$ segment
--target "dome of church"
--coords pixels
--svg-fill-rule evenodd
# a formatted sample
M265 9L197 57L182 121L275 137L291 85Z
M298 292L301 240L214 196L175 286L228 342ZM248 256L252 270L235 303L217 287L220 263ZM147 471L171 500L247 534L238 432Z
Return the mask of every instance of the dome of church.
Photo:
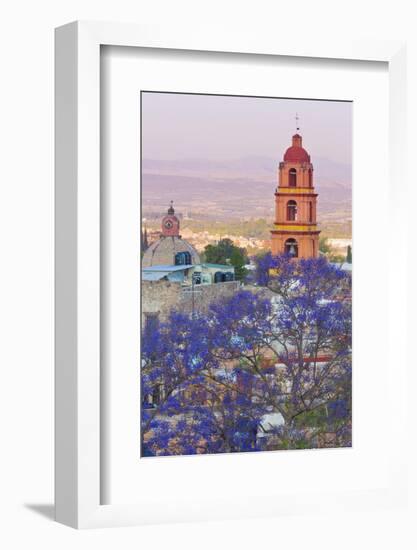
M307 152L302 146L302 139L299 134L295 134L292 140L293 144L286 151L284 155L284 161L289 162L310 162L310 156Z
M197 265L201 263L200 257L194 247L179 236L180 223L178 218L175 214L172 201L166 215L162 219L161 227L162 231L160 239L156 241L146 250L142 259L142 267L148 267L162 265L166 266L181 265Z
M160 239L151 244L151 246L146 250L142 259L142 267L148 267L160 265L175 265L179 263L198 265L202 262L197 252L191 244L184 240L179 236L165 236L161 235ZM178 253L186 253L182 255ZM183 257L184 261L180 261ZM190 258L192 262L188 262Z
M284 161L291 162L310 162L310 157L305 149L301 147L297 147L291 146L286 151L284 157Z

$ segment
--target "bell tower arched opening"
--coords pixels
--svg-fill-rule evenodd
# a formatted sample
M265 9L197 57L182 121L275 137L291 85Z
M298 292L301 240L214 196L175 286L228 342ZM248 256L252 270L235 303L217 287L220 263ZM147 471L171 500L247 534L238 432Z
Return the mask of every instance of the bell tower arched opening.
M287 254L292 257L297 258L298 256L298 244L295 238L290 238L285 241L285 254Z
M287 221L296 221L297 217L297 204L295 200L291 200L287 202Z
M292 187L296 187L297 185L297 172L295 168L291 168L289 171L289 186Z

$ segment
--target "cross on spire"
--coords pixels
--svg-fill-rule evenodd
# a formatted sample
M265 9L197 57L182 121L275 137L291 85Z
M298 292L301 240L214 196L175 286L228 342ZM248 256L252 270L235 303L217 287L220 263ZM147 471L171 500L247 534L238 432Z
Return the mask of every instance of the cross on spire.
M297 112L295 116L296 126L296 131L297 133L300 129L299 124L299 117Z

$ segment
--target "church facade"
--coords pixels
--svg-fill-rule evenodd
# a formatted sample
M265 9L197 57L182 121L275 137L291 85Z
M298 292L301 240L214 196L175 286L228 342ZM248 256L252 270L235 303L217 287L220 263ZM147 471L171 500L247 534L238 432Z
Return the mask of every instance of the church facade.
M278 176L278 184L275 194L275 219L274 226L271 232L271 250L273 255L287 254L296 258L304 258L317 257L319 253L319 236L320 232L317 227L317 199L318 195L315 191L313 180L313 167L310 156L302 146L302 137L297 132L292 138L292 145L286 150L283 160L279 165Z

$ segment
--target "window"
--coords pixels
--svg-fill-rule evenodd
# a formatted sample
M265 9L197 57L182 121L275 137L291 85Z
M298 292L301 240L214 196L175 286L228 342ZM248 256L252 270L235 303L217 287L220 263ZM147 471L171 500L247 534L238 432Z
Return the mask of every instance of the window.
M296 221L297 217L297 205L296 201L292 200L289 200L287 204L287 221Z
M224 274L221 272L219 271L215 273L214 278L214 283L219 283L224 281Z
M297 174L296 169L292 168L289 171L289 186L292 187L296 187L297 179Z
M184 252L180 252L175 255L175 265L191 265L192 263L191 259L191 255L189 252L185 251Z
M311 167L308 171L308 181L309 187L312 187L312 171Z
M194 272L192 276L192 278L193 284L197 285L202 283L202 273L200 272Z
M313 222L313 203L311 202L309 202L309 222Z
M298 245L297 241L293 238L292 238L285 240L285 254L287 254L290 256L294 257L298 257Z

